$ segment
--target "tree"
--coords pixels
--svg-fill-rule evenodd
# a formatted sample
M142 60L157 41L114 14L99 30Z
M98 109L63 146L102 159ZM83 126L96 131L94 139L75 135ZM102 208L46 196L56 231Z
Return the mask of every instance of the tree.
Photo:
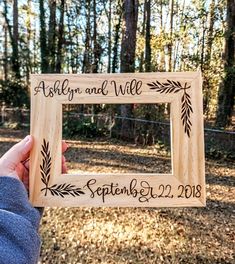
M27 34L26 35L26 46L27 44L26 53L26 60L25 64L26 68L26 81L28 87L30 83L30 74L32 70L32 66L31 51L31 42L32 36L31 19L32 12L31 7L31 0L27 0L27 5L24 6L26 10L26 30Z
M174 11L174 0L171 0L170 17L170 38L168 46L169 54L169 62L168 69L171 73L172 69L172 59L173 43L173 27Z
M4 80L7 80L8 78L8 38L7 29L7 25L8 24L4 23L4 58L3 62L4 74Z
M108 18L108 59L107 72L110 73L111 71L111 60L112 44L112 33L111 35L112 31L112 0L109 0L108 3L108 9L107 11L106 5L106 1L104 1L104 6L107 18Z
M8 17L7 2L8 1L4 0L4 10L3 14L5 18L6 25L8 29L8 32L10 37L10 41L12 48L12 57L11 55L12 68L13 74L16 79L20 79L20 75L19 58L18 44L19 40L18 23L18 1L16 0L13 1L13 31Z
M50 15L49 19L48 38L48 45L47 50L48 48L48 53L49 67L48 72L53 73L55 72L55 68L56 50L56 0L49 0L49 7Z
M85 73L89 73L91 70L91 0L87 0L89 1L86 1L86 23L85 48L83 60L83 68L82 72Z
M19 44L19 29L18 24L19 26L18 19L18 0L13 0L13 40L12 45L13 49L12 56L12 66L13 72L14 72L17 79L21 78L20 77L19 57L18 42Z
M78 2L74 0L75 1L69 2L67 1L65 5L65 13L64 24L65 22L64 29L64 46L63 48L64 58L66 58L66 64L67 72L77 73L80 65L81 65L81 59L83 56L82 52L83 46L81 46L79 41L80 33L80 27L81 29L80 21L81 11L85 4L81 1ZM75 3L77 4L72 4Z
M150 31L151 27L150 23L151 13L151 0L147 0L146 3L146 32L145 49L145 70L146 72L150 72L151 70L151 36Z
M97 17L96 4L96 0L93 0L93 38L94 52L93 50L94 58L93 67L92 71L93 73L97 73L98 72L98 68L100 57L100 48L98 44L97 37Z
M121 48L121 72L135 72L135 61L136 39L137 24L138 14L138 0L124 0L124 18ZM121 105L120 109L121 111L121 116L123 117L122 121L121 134L121 138L125 139L129 139L133 137L133 129L131 129L131 125L130 121L124 118L132 116L133 108L133 104L128 104L124 105Z
M61 0L60 9L60 19L58 33L58 42L57 53L56 70L57 73L60 73L62 69L63 56L63 52L64 34L64 20L65 4L65 0Z
M216 1L212 0L210 5L209 18L209 25L207 35L207 40L205 44L205 54L203 54L204 60L204 62L201 67L204 78L203 83L204 101L203 105L204 111L204 113L208 114L209 110L209 106L211 93L211 79L209 75L211 58L213 41L214 39L214 34L215 14L215 2Z
M112 69L112 73L115 73L118 68L118 50L120 35L120 31L122 19L122 5L120 0L118 1L117 10L118 21L117 24L115 26L114 40L113 51Z
M227 0L227 28L225 36L224 64L224 77L219 88L218 103L217 117L216 122L217 126L224 127L231 124L232 113L234 108L235 86L235 29L235 0Z
M136 39L137 23L138 15L138 0L125 0L124 3L124 13L123 30L122 34L121 53L121 72L134 72L135 70L135 61Z
M139 62L139 72L144 72L144 60L146 60L146 59L145 57L144 59L144 55L146 51L146 41L147 43L146 36L146 11L147 1L149 0L145 0L144 2L143 9L143 17L142 28L140 33L140 37L143 39L145 39L145 50L143 47L141 50ZM146 58L146 54L145 56Z
M49 53L48 55L47 37L46 30L45 13L44 2L43 0L39 0L40 18L40 42L41 60L41 72L44 73L48 72L48 67L49 65L48 58Z

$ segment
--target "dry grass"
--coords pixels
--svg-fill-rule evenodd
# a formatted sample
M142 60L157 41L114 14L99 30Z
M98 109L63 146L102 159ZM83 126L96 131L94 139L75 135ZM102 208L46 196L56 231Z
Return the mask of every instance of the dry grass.
M207 193L207 207L203 208L162 209L148 208L49 208L45 210L40 229L42 240L41 263L64 263L68 264L89 263L167 263L208 263L212 264L221 263L235 263L235 170L234 163L221 161L207 160L206 165ZM150 148L138 148L126 144L111 142L97 141L92 144L87 141L70 141L71 147L67 155L68 165L71 170L84 170L106 172L111 170L117 172L137 171L158 172L170 171L169 155L162 150L156 152ZM13 131L0 129L0 155L4 153L9 147L25 135L24 131Z

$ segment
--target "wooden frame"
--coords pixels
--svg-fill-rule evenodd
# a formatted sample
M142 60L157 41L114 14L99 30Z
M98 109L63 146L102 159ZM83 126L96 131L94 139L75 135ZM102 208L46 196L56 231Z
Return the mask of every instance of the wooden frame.
M34 138L34 145L30 158L30 201L35 206L106 206L139 207L170 207L205 206L205 179L204 144L201 76L200 72L185 72L183 73L149 73L103 74L86 74L80 75L48 74L31 75L31 134ZM129 173L125 174L94 174L88 173L72 175L66 174L61 175L61 150L62 128L62 104L96 104L102 103L115 104L138 103L170 103L171 113L172 174L150 174L146 173L136 174Z

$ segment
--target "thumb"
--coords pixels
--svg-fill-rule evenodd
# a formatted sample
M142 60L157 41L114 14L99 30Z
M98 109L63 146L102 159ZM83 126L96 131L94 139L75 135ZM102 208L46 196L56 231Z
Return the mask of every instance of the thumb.
M0 176L13 176L17 175L15 171L16 168L19 163L27 158L31 149L33 144L33 139L30 135L26 137L21 141L15 145L7 152L6 152L0 160Z

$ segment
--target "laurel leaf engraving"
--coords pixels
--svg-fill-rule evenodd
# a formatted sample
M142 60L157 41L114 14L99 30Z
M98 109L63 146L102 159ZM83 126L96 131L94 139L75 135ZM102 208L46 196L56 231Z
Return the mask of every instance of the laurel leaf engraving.
M147 84L150 88L148 89L154 90L162 94L163 93L167 93L165 94L172 93L177 93L183 90L183 94L181 98L181 117L182 123L184 127L184 132L188 135L186 136L190 137L192 122L190 121L191 115L193 112L192 106L191 99L190 95L188 94L186 90L192 87L188 86L186 82L183 87L182 85L179 81L167 80L167 82L162 83L156 80L156 82L148 83Z
M52 163L51 156L49 148L49 143L48 141L47 143L45 139L43 141L41 153L43 158L42 160L42 164L40 164L41 180L45 186L45 188L42 188L41 191L45 191L45 196L47 195L47 191L49 190L52 196L59 196L63 198L67 195L70 195L74 197L77 196L81 196L79 195L85 194L82 190L81 188L77 187L74 185L66 183L60 184L55 184L51 186L49 186L51 167Z

